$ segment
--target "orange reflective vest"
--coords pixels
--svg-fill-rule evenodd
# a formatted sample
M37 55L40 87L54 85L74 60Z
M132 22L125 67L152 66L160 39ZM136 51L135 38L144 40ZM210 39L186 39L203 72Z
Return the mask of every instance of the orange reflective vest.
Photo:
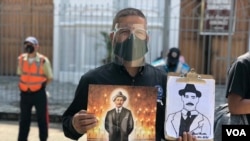
M24 55L21 55L19 58L19 62L20 68L22 72L20 78L19 86L20 90L25 92L29 91L34 92L39 90L42 88L42 84L47 81L47 78L44 73L43 67L45 60L46 59L42 56L41 56L39 61L34 60L31 64L27 61L29 60L24 60Z

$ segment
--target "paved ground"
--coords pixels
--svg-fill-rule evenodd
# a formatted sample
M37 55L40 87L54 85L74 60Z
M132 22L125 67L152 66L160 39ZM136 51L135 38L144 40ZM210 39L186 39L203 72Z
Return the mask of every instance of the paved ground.
M1 141L15 141L17 140L18 132L18 122L16 121L14 121L0 120L0 135ZM50 125L49 132L49 136L48 141L73 141L73 140L66 138L63 133L61 128L61 124L57 123L51 123ZM31 141L39 141L38 130L36 122L33 122L31 126L28 140ZM77 141L86 141L86 137L84 136Z

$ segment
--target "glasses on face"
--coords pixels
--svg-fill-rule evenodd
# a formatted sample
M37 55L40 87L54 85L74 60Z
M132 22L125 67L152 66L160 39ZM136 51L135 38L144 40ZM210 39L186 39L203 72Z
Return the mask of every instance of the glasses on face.
M147 32L145 28L144 29L144 25L140 24L126 25L116 24L115 29L115 33L117 37L125 39L129 38L131 34L132 34L138 38L142 40L145 40L147 37Z

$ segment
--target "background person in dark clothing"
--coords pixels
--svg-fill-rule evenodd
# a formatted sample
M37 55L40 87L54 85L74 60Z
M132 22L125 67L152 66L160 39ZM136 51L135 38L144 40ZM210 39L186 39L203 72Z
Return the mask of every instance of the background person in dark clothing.
M184 57L182 56L180 50L177 48L174 47L170 49L166 56L166 57L159 58L156 60L152 62L152 65L166 72L173 72L177 73L184 74L188 73L190 71L190 67L189 66L185 61Z
M19 128L18 141L27 141L28 136L30 127L31 119L32 107L35 106L38 124L40 141L46 141L48 137L48 124L49 122L48 109L46 91L46 85L53 79L52 71L49 59L45 56L39 53L38 52L39 45L38 40L34 37L27 37L24 42L25 51L26 53L21 54L18 58L18 62L17 73L20 77L19 85L21 99L20 104L20 119Z
M238 115L246 116L247 118L248 123L250 123L250 52L245 52L247 53L243 54L236 59L232 64L228 72L228 79L226 91L226 98L227 96L229 110L231 114Z
M158 88L158 95L156 117L156 135L155 140L158 141L164 140L164 125L166 84L167 78L166 73L150 65L145 63L145 56L148 50L147 45L148 38L147 29L147 23L146 18L140 10L133 8L126 8L119 11L116 15L113 21L112 32L110 35L114 51L114 60L113 62L102 66L90 71L82 76L76 90L74 99L63 115L63 129L65 136L76 140L88 131L96 126L98 121L95 115L87 112L88 88L90 84L99 84L120 85L143 86L153 86ZM193 141L197 140L190 134L185 133L182 138L181 136L178 141Z

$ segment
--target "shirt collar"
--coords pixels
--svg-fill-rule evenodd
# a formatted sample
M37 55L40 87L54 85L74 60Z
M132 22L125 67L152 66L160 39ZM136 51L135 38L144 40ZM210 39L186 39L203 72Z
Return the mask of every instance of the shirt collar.
M136 74L140 74L143 75L144 69L145 71L145 66L141 66L139 69L138 73ZM121 66L119 65L120 72L126 72L127 74L127 71L125 67L123 66Z
M186 118L187 115L187 111L188 112L186 109L182 109L181 114L182 112L182 116L183 114ZM194 110L190 111L191 113L191 115L198 115L198 111Z
M36 51L35 61L38 62L40 61L40 56L39 58L40 54L37 52ZM27 61L28 59L28 53L24 53L23 58L23 60Z
M119 108L119 112L121 112L122 108L122 107L118 108L116 108L116 111L117 113Z

